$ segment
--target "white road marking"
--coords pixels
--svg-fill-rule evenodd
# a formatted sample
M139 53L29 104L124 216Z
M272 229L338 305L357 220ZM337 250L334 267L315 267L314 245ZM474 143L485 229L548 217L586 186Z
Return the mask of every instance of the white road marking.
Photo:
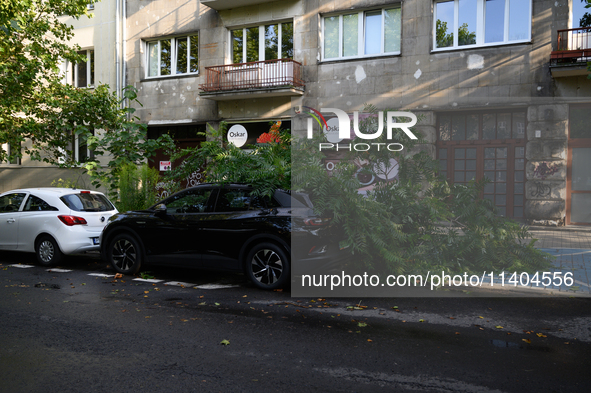
M31 268L35 267L34 265L30 265L16 264L12 264L14 265L10 265L8 266L19 268Z
M149 279L136 278L132 280L135 281L137 281L151 283L159 283L165 280Z
M194 287L196 284L180 282L173 281L171 282L167 282L163 284L166 285L177 286L186 287Z
M199 285L195 286L195 288L202 289L221 289L228 288L239 287L239 285L234 285L226 284L228 285L218 284L202 284L204 285Z
M107 278L114 277L114 275L98 273L91 273L87 275L92 276Z
M64 273L70 272L73 270L65 269L53 268L55 269L47 269L47 272L51 272Z

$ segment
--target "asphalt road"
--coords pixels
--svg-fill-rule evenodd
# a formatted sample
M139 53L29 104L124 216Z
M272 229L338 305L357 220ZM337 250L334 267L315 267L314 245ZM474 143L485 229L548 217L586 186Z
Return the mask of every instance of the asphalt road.
M276 392L582 392L591 390L591 300L579 298L433 298L365 299L349 299L291 298L289 291L261 291L248 284L242 276L175 269L150 268L150 275L164 282L137 281L132 277L113 278L113 272L95 256L69 258L59 267L67 271L53 271L34 265L34 256L5 252L0 254L0 392ZM20 262L34 267L21 268L10 265Z

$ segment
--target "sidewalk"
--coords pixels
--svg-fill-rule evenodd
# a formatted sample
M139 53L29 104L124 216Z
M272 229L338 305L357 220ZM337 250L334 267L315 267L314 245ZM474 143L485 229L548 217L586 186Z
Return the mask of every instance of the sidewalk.
M553 255L556 257L554 264L555 268L553 271L565 273L572 272L574 283L570 288L564 285L560 287L545 288L544 290L548 290L571 293L576 296L577 295L591 296L591 227L579 226L568 226L566 227L530 227L530 232L537 240L536 247Z

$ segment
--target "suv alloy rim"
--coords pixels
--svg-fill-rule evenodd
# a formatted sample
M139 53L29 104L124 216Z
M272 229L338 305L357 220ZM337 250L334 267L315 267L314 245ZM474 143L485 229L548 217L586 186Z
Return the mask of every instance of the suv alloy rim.
M279 255L271 249L263 249L254 254L251 263L251 267L254 278L260 283L270 285L278 281L283 271L283 263Z
M126 239L119 239L113 246L112 257L114 264L118 267L123 270L128 270L136 263L137 253L134 246L131 242Z

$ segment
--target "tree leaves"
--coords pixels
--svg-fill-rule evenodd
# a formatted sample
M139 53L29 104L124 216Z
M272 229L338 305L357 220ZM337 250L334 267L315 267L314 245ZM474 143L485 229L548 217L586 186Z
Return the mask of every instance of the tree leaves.
M384 149L371 149L367 151L352 151L334 167L329 175L322 161L327 157L317 147L321 141L319 135L311 139L299 138L292 145L292 185L294 189L308 193L314 204L316 214L333 216L333 223L342 229L343 244L355 255L351 264L363 271L385 272L389 274L420 273L442 269L446 274L509 270L518 271L535 271L549 266L550 256L534 248L534 242L526 228L517 223L496 215L495 208L490 201L481 199L480 194L486 182L482 180L464 185L451 185L439 175L439 162L426 153L423 140L411 141L400 133L393 135L393 140L386 140L384 135L372 142L383 144L397 142L404 144L404 150L395 153ZM399 169L397 182L380 182L363 196L359 192L360 184L355 178L359 162L366 166L387 166L391 159L396 159ZM360 122L360 129L376 129L378 111L369 105L364 111L374 114ZM356 138L351 144L366 142Z
M175 153L171 158L172 161L183 159L183 165L179 166L166 174L176 180L181 180L200 168L204 168L205 180L209 182L225 184L232 183L240 183L249 184L253 186L252 196L271 197L276 189L291 189L291 135L286 131L279 132L275 131L275 140L253 146L246 150L240 149L233 144L225 142L224 137L228 125L223 121L217 130L209 125L207 132L202 135L207 137L207 141L201 143L199 147L184 149Z
M133 116L135 109L121 106L122 102L108 86L100 84L91 89L79 88L63 83L63 76L60 72L60 63L66 60L73 64L84 60L77 45L69 45L68 41L73 37L73 28L61 22L65 15L76 19L87 14L88 0L47 1L43 0L4 0L0 6L0 143L6 143L13 147L8 158L5 151L0 149L0 160L10 160L27 155L32 159L66 168L84 166L96 186L105 185L113 194L117 186L117 179L121 166L126 163L137 164L152 156L156 149L171 146L173 141L167 136L157 140L147 140L146 126L137 123L138 118ZM71 152L76 138L94 152L95 160L80 163ZM136 90L129 86L122 93L124 99L139 105Z

